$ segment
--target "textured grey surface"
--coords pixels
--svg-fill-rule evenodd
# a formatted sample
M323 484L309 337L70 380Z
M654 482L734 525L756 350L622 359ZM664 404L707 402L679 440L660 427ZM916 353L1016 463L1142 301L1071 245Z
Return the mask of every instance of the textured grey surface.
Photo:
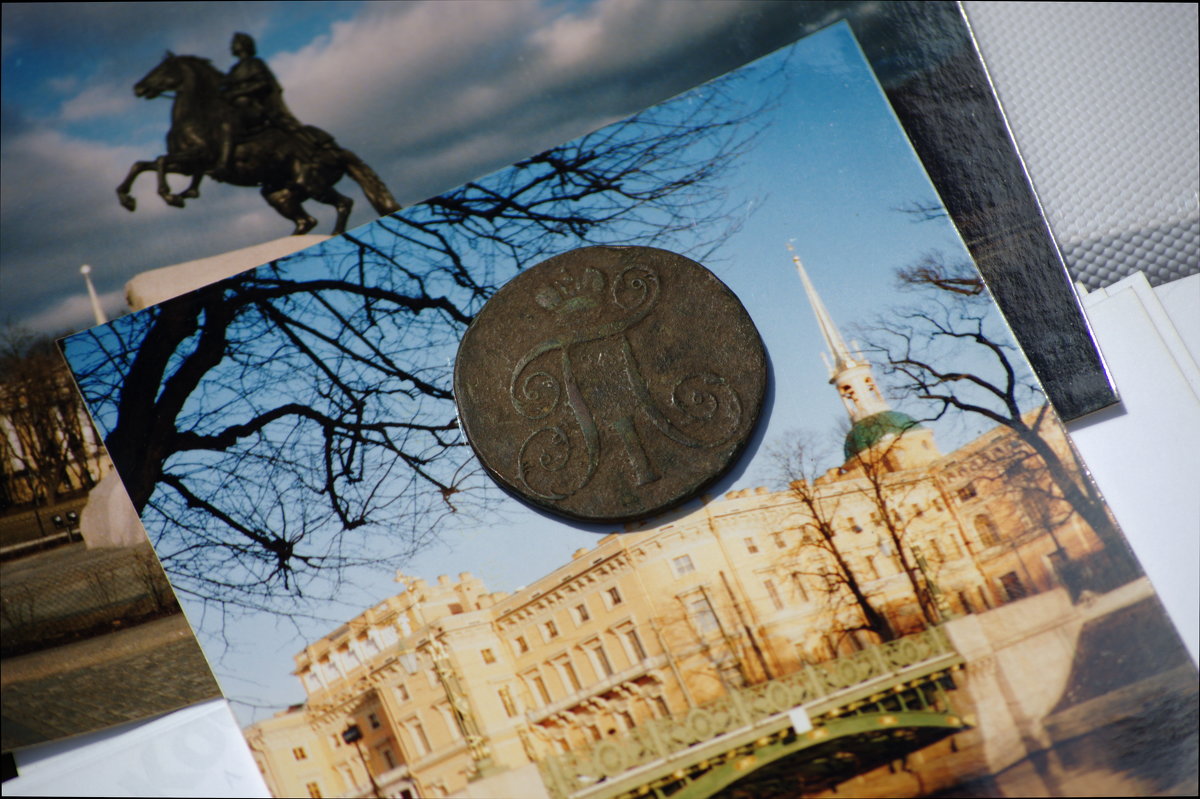
M1197 6L1189 4L1012 3L970 0L963 5L1016 141L1072 277L1092 290L1137 271L1144 271L1153 285L1200 271L1200 155L1198 112Z

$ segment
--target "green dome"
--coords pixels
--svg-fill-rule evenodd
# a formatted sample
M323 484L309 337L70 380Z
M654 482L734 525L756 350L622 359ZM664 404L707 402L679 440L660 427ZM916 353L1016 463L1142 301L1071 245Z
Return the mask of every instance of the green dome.
M922 427L919 423L904 413L890 410L874 414L855 423L847 434L844 443L844 456L848 460L864 450L870 448L887 435L902 433L910 429Z

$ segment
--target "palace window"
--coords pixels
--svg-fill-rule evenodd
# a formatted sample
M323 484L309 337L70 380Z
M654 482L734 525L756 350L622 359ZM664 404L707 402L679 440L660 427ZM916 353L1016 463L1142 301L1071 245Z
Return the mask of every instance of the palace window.
M977 491L973 482L970 482L959 488L956 493L960 501L967 501L976 497L977 495Z
M636 661L646 660L647 655L636 629L631 627L621 631L630 649L632 659Z
M488 648L484 648L481 652L481 656L484 663L489 664L494 663L496 659L492 649Z
M376 713L368 713L368 721L372 729L376 729L380 728L381 724L379 717Z
M498 690L498 694L506 714L510 718L516 717L518 713L510 693L507 687L503 687Z
M552 700L546 684L540 674L535 673L530 676L530 680L538 695L544 704L550 704Z
M585 603L581 603L575 607L575 615L578 623L582 624L588 621L591 618Z
M1000 582L1005 594L1010 602L1023 598L1029 594L1016 572L1010 572L1000 577Z
M516 636L515 641L519 653L525 653L529 651L529 647L527 642L524 636Z
M804 585L803 576L800 572L793 572L791 576L792 578L792 583L801 601L806 602L810 601L809 597Z
M568 657L565 656L553 662L559 673L564 685L569 687L569 689L576 692L582 690L582 685L572 663Z
M448 703L443 703L437 708L442 717L443 721L452 740L458 740L462 738L461 731Z
M610 606L615 606L622 603L623 599L619 590L616 586L614 586L607 589L606 593Z
M318 782L306 782L306 789L310 798L314 799L321 799L322 795Z
M302 747L294 747L292 750L292 753L296 761L307 759L307 755L305 749Z
M394 769L399 765L391 748L386 746L380 748L379 751L389 770Z
M783 609L784 605L776 587L771 579L764 580L764 586L775 609L778 611Z
M380 643L380 648L385 649L392 646L398 642L398 636L394 627L393 628L390 624L376 629L376 634Z
M688 607L694 624L698 632L702 634L709 632L718 628L718 620L707 597L702 596L690 601Z
M758 553L758 548L753 538L751 537L746 537L744 541L748 553L753 554Z
M396 685L395 692L400 701L407 701L411 698L405 684L401 683Z
M686 554L673 559L673 566L677 577L696 571L690 556Z
M597 674L603 678L612 676L615 672L608 657L603 645L600 641L596 641L590 645L588 650Z
M998 531L995 524L987 514L978 514L974 520L974 524L977 535L982 546L989 547L999 544L999 538Z
M543 635L546 641L549 641L559 636L559 633L556 624L553 620L548 620L542 624Z
M782 532L776 532L772 534L773 540L777 548L782 549L786 547L787 545Z
M417 747L418 753L422 756L430 754L433 750L422 723L418 717L412 716L406 723L407 726Z

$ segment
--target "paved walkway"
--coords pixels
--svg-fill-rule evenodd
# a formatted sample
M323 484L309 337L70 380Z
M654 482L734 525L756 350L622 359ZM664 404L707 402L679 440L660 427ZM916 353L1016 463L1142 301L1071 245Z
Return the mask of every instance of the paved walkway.
M52 647L0 660L0 704L2 708L2 748L6 751L153 716L220 695L219 688L183 614L179 611L164 575L148 543L143 546L89 550L84 544L72 544L0 563L3 610L0 626L7 652L22 651L48 643ZM137 621L174 608L175 614L139 625ZM106 632L71 643L53 644L98 631Z
M164 713L196 702L221 696L220 690L184 617L179 614L135 628L0 662L0 704L2 708L2 747L5 751Z

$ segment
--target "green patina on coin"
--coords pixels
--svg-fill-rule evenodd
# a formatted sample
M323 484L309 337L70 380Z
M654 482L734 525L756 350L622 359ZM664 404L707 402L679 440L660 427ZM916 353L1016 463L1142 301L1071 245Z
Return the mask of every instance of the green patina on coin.
M489 300L464 335L455 363L454 388L461 424L477 456L498 482L530 503L578 520L616 522L642 518L686 501L722 474L737 458L756 424L766 389L766 357L758 331L737 297L706 268L676 253L648 247L587 247L556 256L516 276Z

